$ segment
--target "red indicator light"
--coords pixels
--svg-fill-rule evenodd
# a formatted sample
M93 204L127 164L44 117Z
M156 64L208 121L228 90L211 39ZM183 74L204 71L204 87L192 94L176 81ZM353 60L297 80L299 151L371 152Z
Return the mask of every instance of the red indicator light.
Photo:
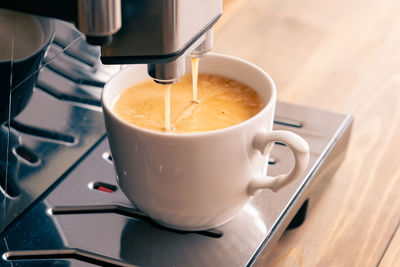
M91 187L89 184L89 187L95 190L102 191L102 192L111 193L116 191L117 189L118 188L114 185L106 183L100 182L95 182Z
M96 188L97 190L109 193L112 193L113 191L114 190L101 186L100 186Z

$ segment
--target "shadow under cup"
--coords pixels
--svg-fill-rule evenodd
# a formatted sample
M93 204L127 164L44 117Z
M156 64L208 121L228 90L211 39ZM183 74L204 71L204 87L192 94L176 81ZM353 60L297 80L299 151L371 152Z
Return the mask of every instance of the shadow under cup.
M181 230L203 230L217 227L231 220L238 212L244 203L253 196L246 191L252 177L266 175L266 162L272 145L268 145L263 152L252 148L256 133L272 131L272 127L276 98L276 90L272 79L260 68L246 61L226 55L209 53L199 61L199 73L215 74L236 80L249 86L258 92L265 105L261 111L250 119L230 127L209 132L193 133L165 133L148 130L131 125L118 118L112 111L112 105L121 92L133 84L148 78L146 66L131 66L124 69L110 80L103 89L102 102L109 142L119 185L127 197L141 210L157 222L168 227ZM191 71L190 58L186 65L186 73Z
M3 9L0 9L0 31L3 35L0 39L0 124L4 123L10 118L15 117L27 104L33 92L33 89L36 83L39 71L40 65L44 57L45 52L52 40L54 35L54 26L51 19L43 18Z

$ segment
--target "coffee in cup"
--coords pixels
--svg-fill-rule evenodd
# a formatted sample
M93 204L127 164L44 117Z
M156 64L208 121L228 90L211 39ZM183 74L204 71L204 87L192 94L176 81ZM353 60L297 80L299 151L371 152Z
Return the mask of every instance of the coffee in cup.
M178 83L173 84L170 89L171 127L171 132L178 133L185 133L204 132L216 130L232 126L247 120L259 112L265 106L258 93L248 86L233 79L211 74L205 74L203 73L198 76L198 88L197 101L193 102L192 85L192 78L190 74L185 74ZM124 121L136 126L148 129L162 132L166 131L165 126L164 92L166 85L157 84L153 80L149 79L130 86L119 95L112 108L114 113Z
M279 190L300 176L306 169L309 157L309 148L304 139L289 131L272 131L276 98L276 89L271 77L260 68L249 62L226 55L209 53L200 60L199 73L234 80L254 90L262 102L261 109L249 118L233 125L212 130L177 133L151 130L128 123L113 111L113 105L126 88L148 79L146 66L127 66L107 83L102 93L102 103L110 147L118 182L125 195L143 212L160 224L172 228L182 230L203 230L217 227L231 220L240 211L241 207L262 189ZM285 143L294 154L294 165L288 173L272 177L267 174L267 166L268 158L274 142ZM190 70L190 60L186 60L186 70ZM163 104L159 103L162 110ZM162 114L158 114L162 120Z

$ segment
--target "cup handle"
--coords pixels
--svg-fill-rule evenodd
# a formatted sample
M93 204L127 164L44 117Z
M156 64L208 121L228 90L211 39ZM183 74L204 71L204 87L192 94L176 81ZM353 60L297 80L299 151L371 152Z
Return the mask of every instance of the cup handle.
M273 142L281 142L288 146L291 150L294 156L295 161L293 166L289 173L276 176L267 176L255 177L249 182L247 190L249 195L254 195L258 189L270 189L275 192L279 191L282 188L293 181L303 173L308 165L309 157L309 145L303 138L292 132L280 130L269 132L261 132L257 133L254 139L253 146L254 148L264 154L265 154L269 144Z

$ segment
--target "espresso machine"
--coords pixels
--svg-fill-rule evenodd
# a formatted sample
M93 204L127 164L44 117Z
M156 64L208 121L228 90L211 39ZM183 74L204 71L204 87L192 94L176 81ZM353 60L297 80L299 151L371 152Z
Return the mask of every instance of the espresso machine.
M214 0L195 1L157 0L144 1L136 0L77 0L73 1L65 0L60 1L42 0L33 2L26 0L15 1L11 0L5 0L1 2L0 7L48 17L57 18L74 23L79 31L85 34L86 40L89 44L101 46L101 61L105 64L148 64L148 74L157 82L167 84L176 82L185 72L184 58L193 52L192 56L200 56L212 48L213 40L213 32L212 27L222 14L222 1Z
M213 47L213 26L222 13L222 2L214 0L71 0L53 1L4 0L0 2L0 9L9 9L40 16L38 20L49 20L49 43L39 66L17 85L10 82L7 115L0 125L0 266L252 266L260 254L267 253L285 230L300 226L337 170L344 158L351 130L352 120L351 116L286 103L278 102L274 128L293 131L303 137L310 145L310 161L306 172L292 184L278 193L264 190L247 204L235 219L219 228L198 232L184 232L166 228L155 223L138 210L123 194L116 181L107 139L100 102L101 91L106 82L126 64L147 64L149 76L159 83L168 84L176 82L185 72L185 56L201 56ZM271 174L284 173L292 163L285 159L292 155L284 144L276 143L267 164ZM12 95L21 85L30 82L33 88L24 104Z

